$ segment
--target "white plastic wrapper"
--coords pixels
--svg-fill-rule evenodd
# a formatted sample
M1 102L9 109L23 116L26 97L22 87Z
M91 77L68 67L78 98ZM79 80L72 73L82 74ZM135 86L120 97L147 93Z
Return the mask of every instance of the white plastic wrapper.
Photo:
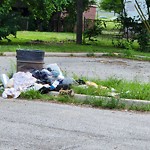
M14 88L16 89L20 89L20 88L24 90L33 85L34 85L34 84L37 80L38 79L34 78L30 72L25 72L27 73L23 72L18 72L13 75L14 81Z
M37 79L33 77L31 73L30 72L24 73L26 72L18 72L14 74L13 77L13 87L9 88L5 88L5 89L2 95L3 98L17 98L21 93L22 92L27 90L30 86L34 85Z
M5 74L1 74L0 78L1 78L2 83L4 86L5 88L9 80L9 77Z

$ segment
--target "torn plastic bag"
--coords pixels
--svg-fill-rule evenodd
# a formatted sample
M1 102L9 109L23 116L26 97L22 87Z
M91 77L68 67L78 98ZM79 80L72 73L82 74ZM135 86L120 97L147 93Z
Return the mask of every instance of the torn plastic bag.
M69 77L65 77L63 81L62 80L62 84L68 85L77 84L77 83L74 79Z
M59 75L63 76L62 72L58 65L56 64L58 63L53 63L55 64L50 64L46 65L45 69L46 68L48 71L52 72L50 71L56 71L60 74Z
M31 72L33 77L34 77L39 80L36 82L43 84L50 84L51 86L52 82L52 78L51 80L52 76L52 73L50 72L46 69L41 69L43 70L35 70Z

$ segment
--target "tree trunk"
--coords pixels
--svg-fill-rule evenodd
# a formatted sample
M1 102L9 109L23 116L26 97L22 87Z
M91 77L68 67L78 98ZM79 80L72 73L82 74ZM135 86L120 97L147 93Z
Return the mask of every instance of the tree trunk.
M83 19L82 21L83 15L83 0L77 0L77 24L76 39L76 43L78 44L82 44L82 31Z

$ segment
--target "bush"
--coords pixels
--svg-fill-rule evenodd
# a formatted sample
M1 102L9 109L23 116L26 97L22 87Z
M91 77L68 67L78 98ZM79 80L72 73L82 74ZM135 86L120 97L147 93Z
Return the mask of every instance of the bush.
M95 38L99 35L102 34L102 30L103 28L100 20L99 23L97 20L92 27L91 25L91 27L86 29L83 33L84 41L87 37L88 39L88 40L92 41L93 39L91 38Z
M5 39L7 39L9 41L11 40L6 37L9 36L11 34L15 36L16 38L16 33L18 29L18 20L19 14L13 12L11 7L11 3L14 1L8 0L9 1L4 1L0 3L0 40Z

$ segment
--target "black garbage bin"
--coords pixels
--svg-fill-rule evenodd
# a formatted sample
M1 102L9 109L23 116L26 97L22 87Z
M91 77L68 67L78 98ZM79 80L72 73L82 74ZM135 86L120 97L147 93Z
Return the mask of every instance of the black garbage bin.
M44 58L45 52L41 50L24 50L20 49L22 50L16 50L17 66L17 72L19 71L28 72L26 71L31 71L35 69L39 70L43 68L44 60Z

